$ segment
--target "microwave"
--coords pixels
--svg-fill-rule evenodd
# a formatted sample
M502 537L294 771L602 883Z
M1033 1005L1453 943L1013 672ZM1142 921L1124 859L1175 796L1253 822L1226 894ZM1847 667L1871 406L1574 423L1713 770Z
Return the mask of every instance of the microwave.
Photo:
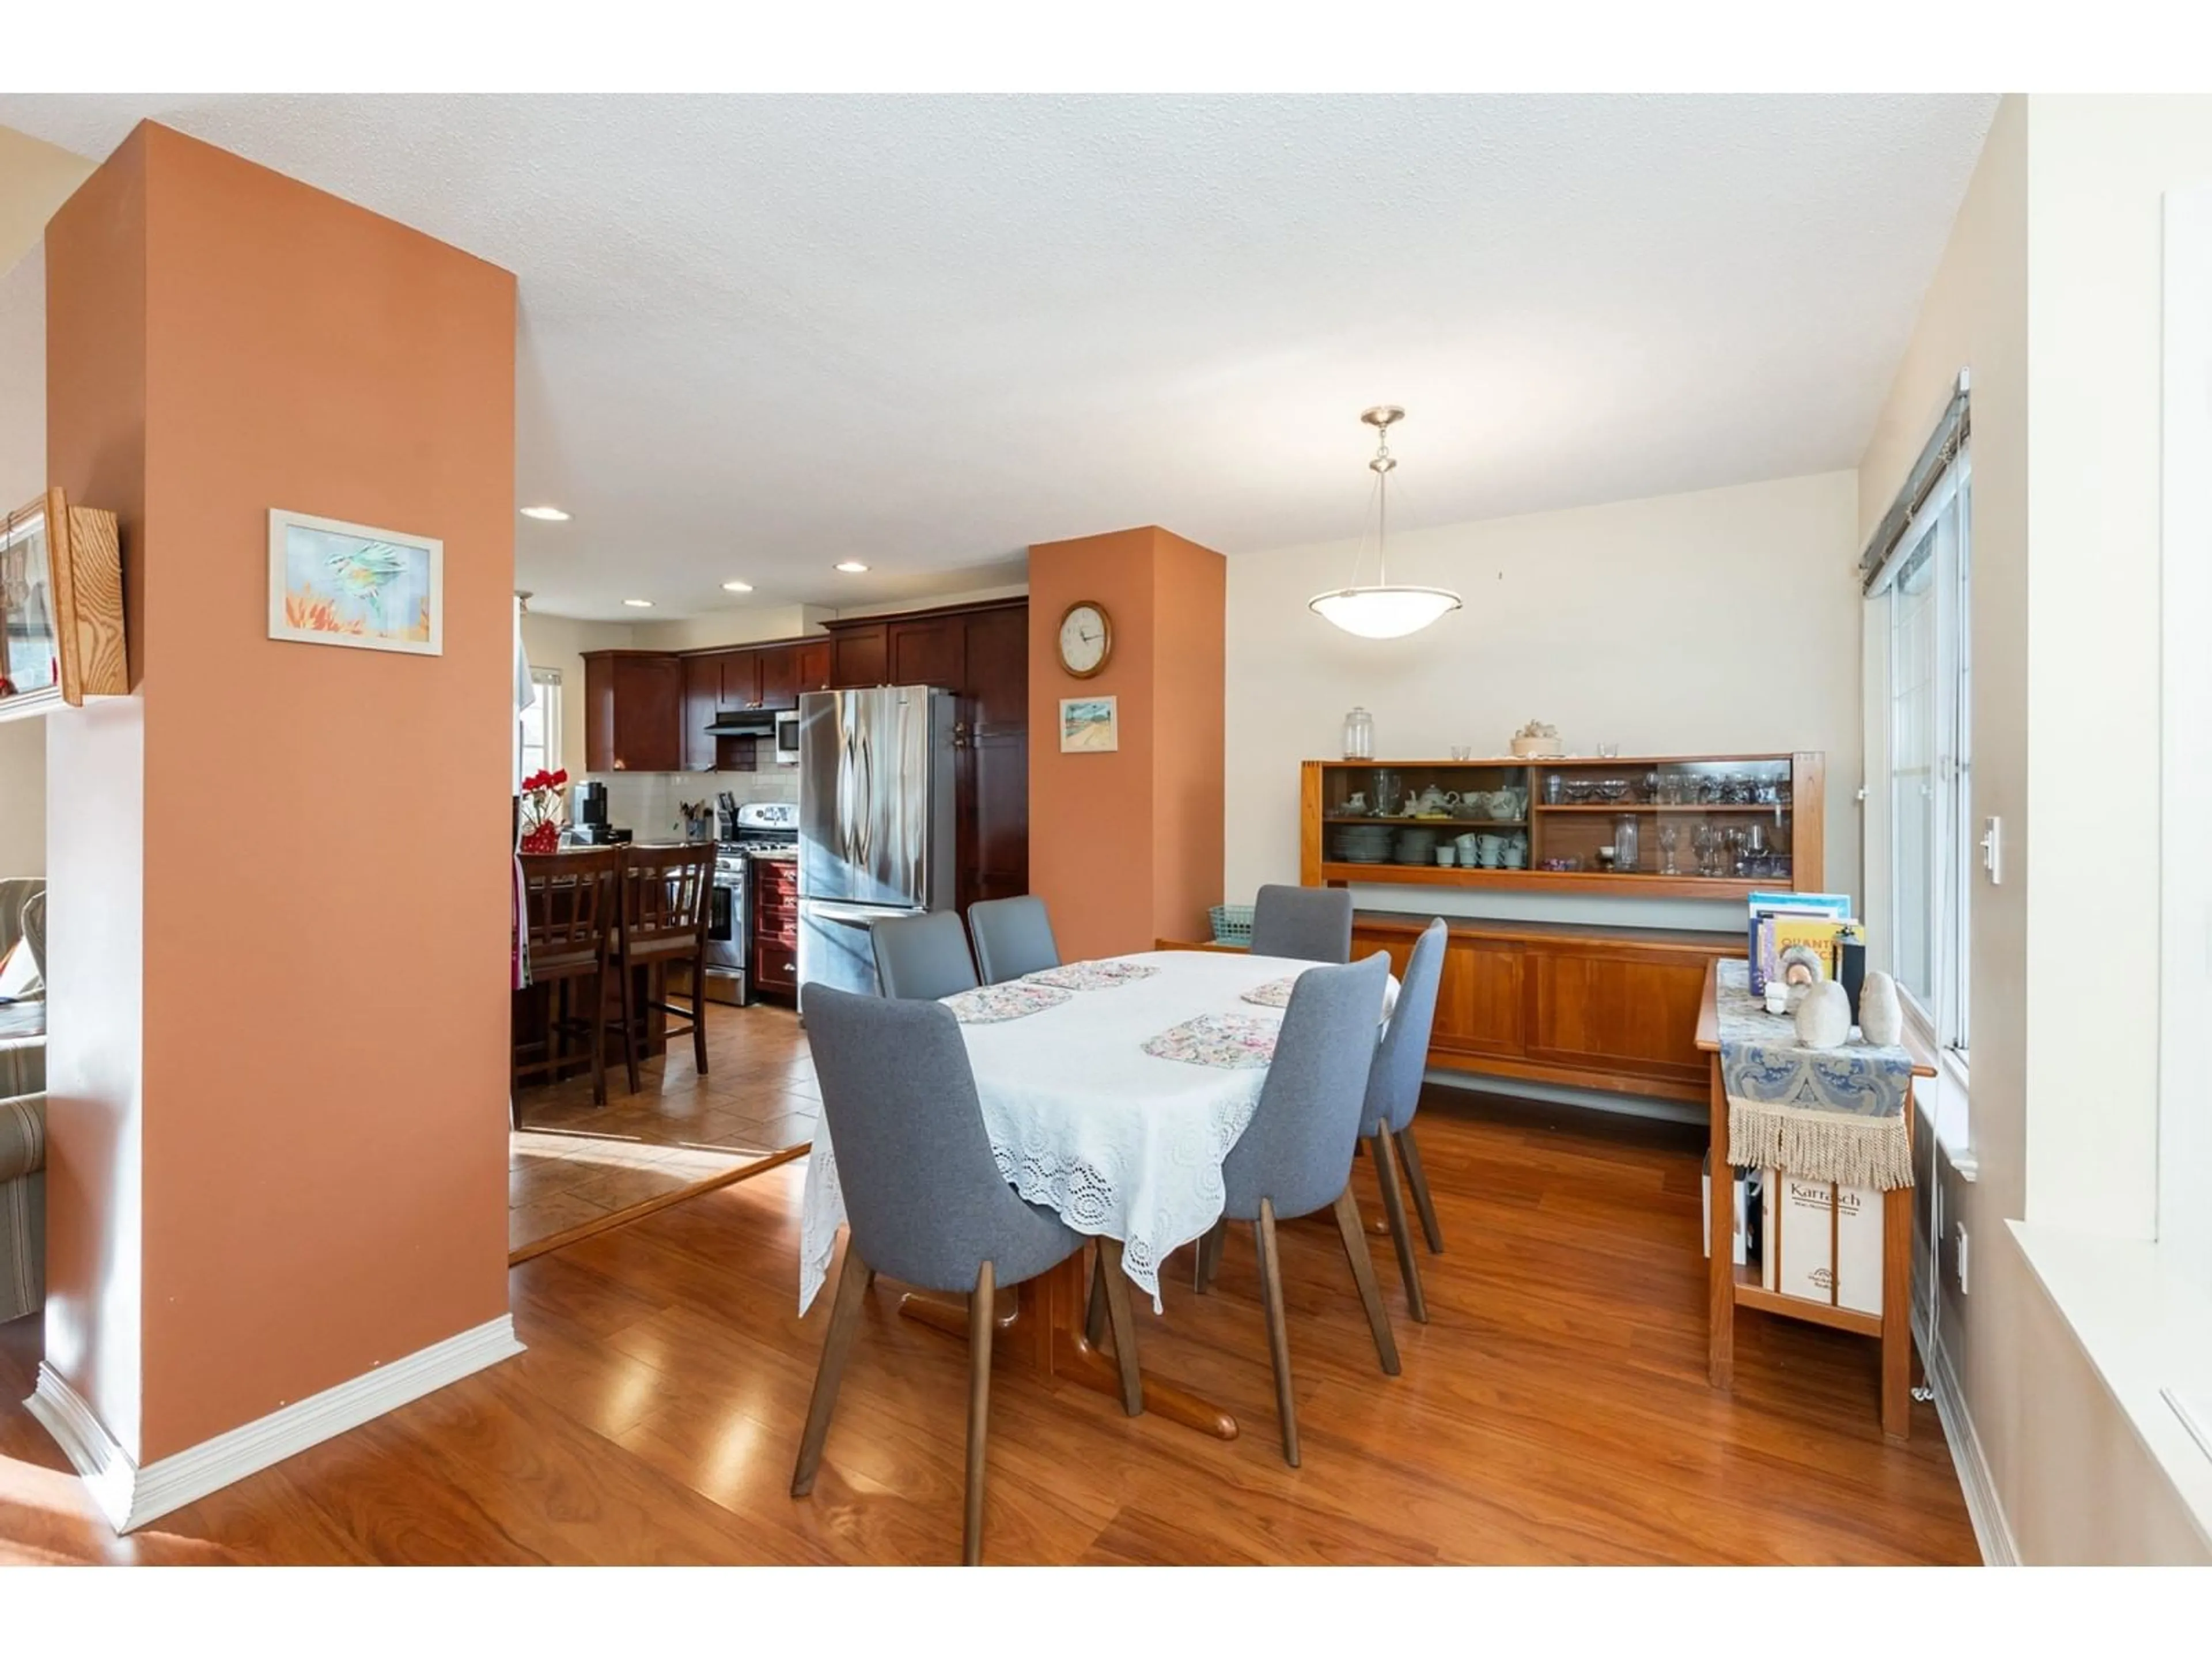
M780 711L775 714L774 725L774 759L778 765L796 765L799 759L799 714L795 711Z

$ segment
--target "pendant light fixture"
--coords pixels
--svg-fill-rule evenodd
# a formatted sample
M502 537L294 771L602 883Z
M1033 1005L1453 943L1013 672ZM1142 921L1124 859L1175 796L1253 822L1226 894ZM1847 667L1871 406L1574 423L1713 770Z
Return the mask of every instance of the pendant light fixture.
M1416 632L1462 605L1460 594L1443 588L1389 584L1386 562L1387 506L1389 476L1398 464L1388 449L1388 429L1406 415L1402 407L1382 404L1364 410L1359 420L1377 430L1377 452L1367 465L1376 475L1375 489L1378 582L1369 586L1357 585L1365 534L1355 556L1352 586L1318 594L1310 600L1310 608L1342 630L1368 638L1396 638Z

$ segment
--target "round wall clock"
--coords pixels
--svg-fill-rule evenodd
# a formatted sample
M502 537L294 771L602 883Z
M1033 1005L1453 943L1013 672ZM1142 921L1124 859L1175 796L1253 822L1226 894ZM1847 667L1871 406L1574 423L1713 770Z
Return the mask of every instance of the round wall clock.
M1102 672L1110 658L1112 647L1111 623L1104 607L1097 602L1085 600L1071 605L1062 617L1058 635L1058 652L1064 671L1075 678L1089 678Z

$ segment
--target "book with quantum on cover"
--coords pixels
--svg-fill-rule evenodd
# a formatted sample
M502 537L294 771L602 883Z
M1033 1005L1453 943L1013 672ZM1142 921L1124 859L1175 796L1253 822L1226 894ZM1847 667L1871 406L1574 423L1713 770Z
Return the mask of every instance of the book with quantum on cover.
M1864 929L1851 915L1851 900L1848 895L1755 892L1749 896L1748 948L1750 992L1763 996L1767 981L1778 976L1780 953L1794 945L1805 945L1820 959L1826 977L1845 982L1856 1006L1854 955L1863 959Z

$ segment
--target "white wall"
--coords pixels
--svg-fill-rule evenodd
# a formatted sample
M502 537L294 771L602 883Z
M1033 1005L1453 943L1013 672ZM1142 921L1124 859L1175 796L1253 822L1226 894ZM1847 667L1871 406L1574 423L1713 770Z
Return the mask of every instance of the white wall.
M44 264L42 249L34 246L0 278L0 512L30 501L46 485ZM46 873L46 767L44 718L0 723L0 875L38 875ZM0 190L0 207L8 206L8 192ZM8 154L0 138L0 160ZM0 247L0 261L12 251Z
M1972 896L1972 1181L1948 1159L1940 1173L1947 1224L1964 1223L1971 1237L1971 1293L1942 1273L1939 1370L1954 1375L2006 1528L2027 1561L2212 1560L2212 1553L2004 1225L2009 1218L2147 1237L2154 1194L2159 718L2159 305L2160 193L2212 170L2212 100L2014 98L2003 101L1860 471L1860 526L1869 534L1900 485L1962 366L1972 380L1973 811L2004 818L2008 859L2002 884L1978 879Z
M1617 741L1625 754L1825 751L1827 763L1826 885L1854 891L1858 871L1859 652L1855 474L1838 472L1598 507L1435 528L1392 537L1392 579L1457 588L1466 608L1408 639L1372 641L1341 633L1306 608L1310 595L1347 580L1356 544L1343 541L1229 558L1225 894L1241 902L1263 883L1297 879L1300 761L1340 755L1342 717L1356 703L1374 714L1378 756L1439 756L1457 744L1502 754L1513 731L1531 717L1554 723L1571 751ZM1741 927L1740 907L1638 907L1644 921ZM1504 896L1421 888L1414 902L1499 915L1513 908ZM1360 890L1360 902L1412 908L1407 889ZM1555 916L1576 907L1544 899Z
M755 609L735 609L712 612L696 617L633 625L634 643L640 648L676 651L708 648L793 638L819 631L819 624L835 613L821 606L790 605Z
M2031 1003L2067 1012L2029 1029L2027 1215L2031 1220L2148 1238L2155 1235L2157 1004L2148 979L2159 954L2162 192L2212 180L2212 98L2051 98L2031 100L2028 241L2032 539L2027 696L2030 919L2026 939ZM2082 787L2089 755L2098 787Z

